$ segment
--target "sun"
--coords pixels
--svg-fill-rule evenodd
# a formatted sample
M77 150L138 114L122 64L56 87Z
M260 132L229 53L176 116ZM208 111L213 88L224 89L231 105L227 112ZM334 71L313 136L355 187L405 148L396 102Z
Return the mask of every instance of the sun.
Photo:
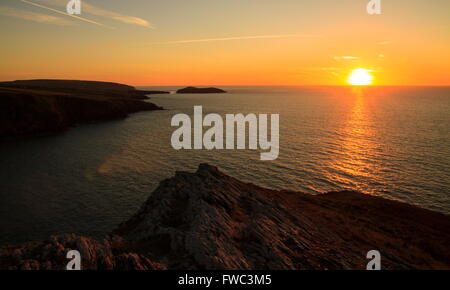
M363 69L364 68L353 69L349 76L347 80L347 81L350 85L357 86L363 86L372 85L373 81L373 77L371 73L371 70Z

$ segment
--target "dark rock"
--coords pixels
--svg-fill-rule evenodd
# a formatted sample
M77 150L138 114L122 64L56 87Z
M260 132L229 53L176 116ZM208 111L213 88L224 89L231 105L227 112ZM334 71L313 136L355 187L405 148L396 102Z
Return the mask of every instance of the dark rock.
M450 269L450 216L415 207L407 204L354 192L338 192L314 196L299 192L270 190L237 180L223 173L215 167L202 164L196 173L177 172L175 177L163 181L135 216L120 225L109 237L102 241L71 235L53 237L48 241L0 248L0 269L61 269L67 262L65 255L69 249L79 250L82 255L84 269L266 269L365 269L367 264L366 253L371 250L379 250L382 254L382 269Z
M226 91L216 88L201 88L191 87L187 87L177 91L177 94L209 94L226 93Z
M128 114L141 111L161 110L162 108L148 102L140 101L145 95L131 87L124 85L109 83L79 81L35 80L33 81L19 81L4 83L0 83L0 140L56 133L78 124L99 121L109 120L126 117Z
M112 236L103 240L99 240L73 235L61 235L59 236L52 236L49 240L45 241L28 243L20 247L13 246L5 247L0 250L0 269L19 270L65 270L68 262L65 255L72 250L78 250L82 258L81 263L82 269L99 270L141 270L145 269L150 270L161 270L166 268L161 265L135 253L129 253L127 250L127 242L121 238Z

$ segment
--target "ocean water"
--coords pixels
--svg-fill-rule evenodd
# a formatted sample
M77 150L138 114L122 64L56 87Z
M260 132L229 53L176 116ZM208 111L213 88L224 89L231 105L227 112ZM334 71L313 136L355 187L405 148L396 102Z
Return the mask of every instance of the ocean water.
M230 94L210 95L168 95L152 96L151 101L167 109L163 111L137 113L123 120L79 126L59 135L23 141L0 144L0 245L11 244L46 238L50 235L60 233L75 233L84 235L101 236L135 213L161 180L173 176L176 170L194 171L200 163L207 162L240 179L275 189L288 189L317 194L338 190L350 189L401 201L444 213L450 214L450 87L389 87L357 89L330 87L224 87ZM171 117L178 113L193 114L194 105L202 105L205 113L234 114L263 113L280 115L280 155L276 161L260 161L259 152L250 150L196 151L176 151L171 147L170 138L175 128L170 126ZM146 88L174 90L176 88Z

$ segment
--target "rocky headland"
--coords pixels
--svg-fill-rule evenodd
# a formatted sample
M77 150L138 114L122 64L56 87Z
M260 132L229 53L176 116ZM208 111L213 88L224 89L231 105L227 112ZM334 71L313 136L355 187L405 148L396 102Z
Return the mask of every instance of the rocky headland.
M78 124L123 118L134 112L157 110L163 109L152 103L143 101L150 92L137 90L133 87L121 84L104 82L61 80L29 80L25 81L0 82L0 140L21 138L56 133Z
M82 257L82 269L156 270L165 269L321 269L365 269L367 262L366 255L369 250L381 251L383 269L450 269L450 216L398 202L355 192L337 192L315 196L292 191L266 189L253 184L243 182L227 175L215 167L203 163L195 173L177 172L175 177L162 181L159 186L135 215L120 225L109 235L103 239L96 239L74 235L52 236L48 240L0 248L0 269L64 269L68 261L65 256L69 250L78 250Z

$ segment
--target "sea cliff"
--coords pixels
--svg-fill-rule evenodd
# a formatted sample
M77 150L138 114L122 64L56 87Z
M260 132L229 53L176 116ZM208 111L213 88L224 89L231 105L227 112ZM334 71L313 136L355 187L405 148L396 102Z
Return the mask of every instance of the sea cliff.
M115 83L83 81L49 80L31 80L25 81L4 82L0 83L0 140L21 138L47 134L57 133L77 124L123 118L134 112L157 110L163 109L153 103L141 101L146 98L147 91L139 91L130 86Z

